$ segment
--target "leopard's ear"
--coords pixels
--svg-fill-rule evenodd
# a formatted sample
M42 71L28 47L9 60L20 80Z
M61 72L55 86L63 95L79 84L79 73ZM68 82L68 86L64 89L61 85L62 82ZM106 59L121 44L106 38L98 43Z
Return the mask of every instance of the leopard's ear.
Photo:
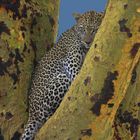
M74 13L72 14L76 21L80 20L78 19L83 15L78 13Z

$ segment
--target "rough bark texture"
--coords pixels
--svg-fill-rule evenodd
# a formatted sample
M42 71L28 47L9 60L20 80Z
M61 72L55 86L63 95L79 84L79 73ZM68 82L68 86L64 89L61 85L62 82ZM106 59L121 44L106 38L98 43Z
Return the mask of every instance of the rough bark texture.
M108 4L104 20L96 36L91 48L88 53L83 66L79 74L76 78L58 109L48 122L43 126L36 138L36 140L105 140L136 140L140 139L140 127L139 125L140 117L140 61L140 1L139 0L110 0Z
M2 0L0 3L0 140L18 140L21 134L22 129L25 123L26 123L28 111L27 106L27 93L30 83L31 75L33 67L35 66L37 62L42 56L53 44L56 38L57 28L58 22L59 0L29 0L31 1L23 0L12 0L8 1Z

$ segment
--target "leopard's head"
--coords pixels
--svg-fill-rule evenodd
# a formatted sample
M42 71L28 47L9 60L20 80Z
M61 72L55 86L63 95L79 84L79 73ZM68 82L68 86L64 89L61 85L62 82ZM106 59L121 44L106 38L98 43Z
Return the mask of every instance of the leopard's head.
M77 33L79 34L83 41L85 41L87 43L91 43L101 23L104 16L104 13L102 12L89 11L87 12L82 14L74 13L73 15L77 23L74 28Z

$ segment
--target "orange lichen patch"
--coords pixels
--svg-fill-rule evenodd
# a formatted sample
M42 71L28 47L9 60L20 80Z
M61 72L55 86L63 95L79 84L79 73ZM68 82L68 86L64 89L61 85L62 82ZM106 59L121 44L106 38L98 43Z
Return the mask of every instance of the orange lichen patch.
M6 11L5 8L4 8L0 6L0 14L2 14Z
M95 140L97 139L87 136L85 136L80 139L82 140Z
M140 6L139 9L138 7L136 11L139 13L140 13Z
M20 30L19 35L17 40L20 41L24 41L24 39L22 35L22 32Z
M12 0L13 3L16 3L17 0Z

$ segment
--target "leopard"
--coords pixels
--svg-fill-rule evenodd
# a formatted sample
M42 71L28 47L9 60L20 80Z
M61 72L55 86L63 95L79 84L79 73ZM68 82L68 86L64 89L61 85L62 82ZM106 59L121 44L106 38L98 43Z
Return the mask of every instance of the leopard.
M84 13L74 13L73 15L76 21L76 23L69 29L64 32L59 38L57 42L41 59L35 69L32 80L30 89L28 94L29 110L29 115L28 120L23 133L20 140L34 140L35 136L40 129L44 124L54 113L60 105L63 99L71 84L75 78L78 74L83 64L85 57L87 53L90 48L91 44L94 39L97 32L104 16L104 12L97 12L92 10Z

